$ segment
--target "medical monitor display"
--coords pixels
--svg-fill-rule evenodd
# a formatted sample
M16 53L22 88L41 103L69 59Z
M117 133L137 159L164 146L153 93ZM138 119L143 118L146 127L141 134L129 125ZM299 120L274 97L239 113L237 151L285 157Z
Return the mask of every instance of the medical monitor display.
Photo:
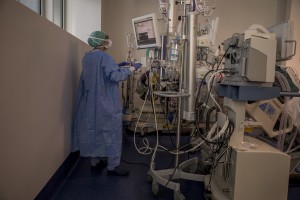
M276 58L277 56L277 61L282 61L287 60L292 58L292 57L295 53L295 42L293 38L293 28L294 26L292 21L287 21L280 23L269 28L268 29L271 33L275 33L276 34L277 46L277 53Z
M158 33L157 23L155 14L149 14L151 15L147 15L132 19L132 21L136 43L136 45L138 49L149 48L155 48L160 47L160 37Z

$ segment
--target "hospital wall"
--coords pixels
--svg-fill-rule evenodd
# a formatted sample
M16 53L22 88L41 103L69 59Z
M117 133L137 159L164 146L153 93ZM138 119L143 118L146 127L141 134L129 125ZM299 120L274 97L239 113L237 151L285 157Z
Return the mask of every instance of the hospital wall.
M70 138L72 113L76 90L81 70L81 59L84 53L89 47L78 39L42 17L15 1L9 0L0 0L0 22L1 26L0 37L1 41L0 52L0 169L0 200L30 200L34 199L53 175L70 153Z
M230 37L235 33L241 33L247 29L251 24L260 24L266 27L269 27L290 18L291 2L295 1L294 5L298 3L299 5L299 0L286 0L288 1L277 0L215 0L216 4L216 8L211 18L219 17L219 25L217 33L216 44L221 44L226 39ZM106 31L109 34L113 41L113 47L110 51L111 55L118 61L126 59L128 50L126 42L126 34L133 31L131 20L132 18L148 14L155 12L160 19L160 17L158 0L128 0L124 1L114 0L103 1L102 6L102 30ZM145 50L137 50L133 53L135 58L145 57ZM203 26L205 22L203 17L199 15L198 20ZM166 30L160 23L160 32L165 34ZM293 19L298 21L299 25L299 17ZM299 7L294 9L299 11Z

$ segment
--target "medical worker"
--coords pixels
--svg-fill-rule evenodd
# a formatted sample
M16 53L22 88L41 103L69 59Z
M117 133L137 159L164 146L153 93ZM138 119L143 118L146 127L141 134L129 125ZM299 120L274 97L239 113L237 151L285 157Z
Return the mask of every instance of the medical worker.
M141 63L137 63L132 67L119 68L128 64L124 62L117 64L110 55L104 52L112 46L112 42L107 34L102 31L95 31L88 37L88 44L94 49L85 53L82 61L83 69L80 79L72 128L72 151L80 151L81 156L91 158L91 164L92 168L106 164L100 158L107 158L107 175L122 176L128 175L129 171L120 166L122 141L122 104L119 93L119 82L127 79L133 72L141 67Z

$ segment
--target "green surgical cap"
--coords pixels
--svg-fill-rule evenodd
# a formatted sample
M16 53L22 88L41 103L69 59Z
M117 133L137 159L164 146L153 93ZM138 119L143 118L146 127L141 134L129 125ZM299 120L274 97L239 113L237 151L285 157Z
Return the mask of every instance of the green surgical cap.
M95 47L102 46L103 43L107 36L107 34L102 31L95 31L91 33L89 38L88 39L88 43L91 47Z

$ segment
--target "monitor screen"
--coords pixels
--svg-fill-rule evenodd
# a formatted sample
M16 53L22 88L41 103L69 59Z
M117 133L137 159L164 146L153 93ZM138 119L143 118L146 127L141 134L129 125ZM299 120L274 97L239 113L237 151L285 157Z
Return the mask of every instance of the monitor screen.
M160 47L160 37L158 33L157 23L155 14L149 14L151 15L147 15L132 19L132 21L136 43L136 45L138 49L149 48L153 48Z

